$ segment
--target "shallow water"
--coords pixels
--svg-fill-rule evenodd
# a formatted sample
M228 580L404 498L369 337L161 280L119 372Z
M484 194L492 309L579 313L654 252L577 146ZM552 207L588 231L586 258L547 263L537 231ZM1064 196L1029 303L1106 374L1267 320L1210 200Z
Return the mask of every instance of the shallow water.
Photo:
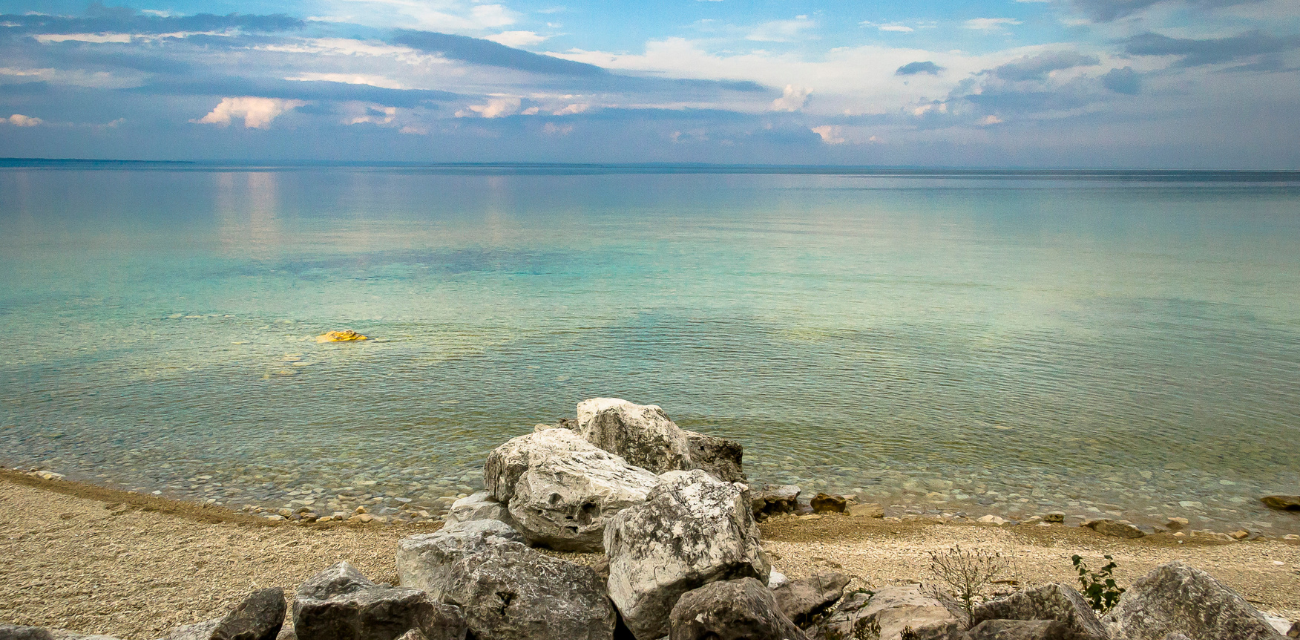
M750 479L862 494L867 499L967 514L1109 513L1142 522L1180 514L1213 529L1244 525L1279 534L1300 530L1300 515L1271 512L1256 501L1262 494L1300 492L1300 174L712 173L693 167L245 167L91 164L0 168L0 319L8 331L0 358L0 461L13 466L41 465L76 478L190 499L279 507L295 499L326 511L367 501L390 513L406 500L432 510L479 486L484 455L503 440L568 415L586 397L613 396L662 405L680 426L741 440ZM344 327L378 339L358 344L316 344L313 336Z

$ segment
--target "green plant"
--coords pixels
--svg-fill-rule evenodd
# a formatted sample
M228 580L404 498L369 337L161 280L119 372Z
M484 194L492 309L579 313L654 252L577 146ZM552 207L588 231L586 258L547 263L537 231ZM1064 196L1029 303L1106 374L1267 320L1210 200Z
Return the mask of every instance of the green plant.
M1078 573L1083 595L1093 609L1100 613L1105 613L1115 606L1126 589L1118 587L1117 583L1112 574L1117 565L1109 554L1102 557L1109 562L1098 571L1089 570L1082 557L1076 554L1072 558L1073 566Z
M959 545L943 553L930 552L931 562L930 571L947 586L952 596L959 600L969 619L977 598L981 598L987 586L1000 577L1007 568L1006 559L999 553L980 550L963 550Z

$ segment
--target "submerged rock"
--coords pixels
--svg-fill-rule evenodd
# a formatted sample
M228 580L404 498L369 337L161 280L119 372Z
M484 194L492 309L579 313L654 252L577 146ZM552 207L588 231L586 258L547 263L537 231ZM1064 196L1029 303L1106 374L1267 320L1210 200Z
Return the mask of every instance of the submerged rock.
M866 503L862 504L857 504L849 506L847 512L850 517L857 517L883 518L885 513L882 505L875 503Z
M1144 537L1146 535L1142 530L1130 523L1126 522L1115 521L1110 519L1095 519L1083 523L1079 526L1090 528L1102 534L1117 537L1133 539Z
M647 494L659 481L658 477L644 469L630 465L620 457L593 446L576 433L566 429L551 429L514 438L493 451L487 459L485 481L492 497L505 504L512 519L529 543L561 550L596 552L603 551L604 530L608 521L624 508L644 502Z
M605 533L605 545L609 559L609 596L622 615L627 626L638 640L656 639L668 632L667 617L681 595L711 582L751 577L765 584L769 577L770 565L759 544L759 532L742 495L740 485L722 482L700 469L687 472L676 471L663 474L660 484L649 493L645 502L622 511L610 521Z
M1271 495L1261 498L1261 501L1267 506L1273 509L1282 510L1300 510L1300 495Z
M819 493L809 501L811 507L815 513L840 513L844 512L847 506L847 500L842 496Z
M358 333L352 330L348 329L340 331L330 331L316 337L316 342L320 343L337 342L362 341L370 339L366 336Z
M671 610L670 619L670 640L804 640L805 635L781 610L771 592L753 578L744 578L739 580L714 582L683 594Z
M1195 640L1227 639L1244 640L1275 640L1284 637L1271 626L1263 615L1238 594L1221 584L1207 573L1178 561L1158 567L1136 582L1125 592L1116 607L1102 620L1111 635L1128 640L1160 640L1171 633L1181 633Z
M502 543L463 558L451 567L444 599L461 607L470 631L476 640L609 640L613 638L617 615L605 594L604 583L592 568L551 557L518 543Z

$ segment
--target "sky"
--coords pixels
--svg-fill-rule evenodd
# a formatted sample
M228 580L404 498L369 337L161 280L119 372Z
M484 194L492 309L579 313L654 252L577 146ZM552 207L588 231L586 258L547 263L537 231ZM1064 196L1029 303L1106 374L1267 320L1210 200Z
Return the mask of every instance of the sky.
M1300 0L924 0L918 1L762 0L309 0L263 1L125 0L127 4L58 0L0 0L0 157L290 161L721 163L965 167L1300 169Z

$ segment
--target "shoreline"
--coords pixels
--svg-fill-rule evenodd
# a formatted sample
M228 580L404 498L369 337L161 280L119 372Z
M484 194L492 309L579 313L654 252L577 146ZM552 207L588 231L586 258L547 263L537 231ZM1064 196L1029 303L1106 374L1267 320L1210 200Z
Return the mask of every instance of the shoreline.
M348 560L379 581L396 582L392 559L398 542L406 536L436 530L440 525L334 522L303 525L270 520L219 507L199 505L63 480L48 480L9 470L0 470L0 553L11 559L0 572L0 621L109 634L129 640L151 640L174 626L206 619L236 604L253 587L280 586L292 591L302 580L337 560ZM995 525L926 518L899 520L828 515L773 517L759 524L775 569L793 578L835 570L853 576L860 586L877 586L927 580L928 552L946 550L954 545L1000 550L1015 560L1012 578L1020 585L1057 581L1071 584L1076 580L1068 558L1076 552L1095 560L1108 553L1116 557L1120 582L1127 585L1158 564L1178 558L1206 570L1266 612L1293 620L1300 617L1300 544L1271 539L1228 543L1207 539L1178 540L1165 533L1134 540L1106 536L1086 528L1063 525ZM558 554L583 563L596 562L597 555Z

